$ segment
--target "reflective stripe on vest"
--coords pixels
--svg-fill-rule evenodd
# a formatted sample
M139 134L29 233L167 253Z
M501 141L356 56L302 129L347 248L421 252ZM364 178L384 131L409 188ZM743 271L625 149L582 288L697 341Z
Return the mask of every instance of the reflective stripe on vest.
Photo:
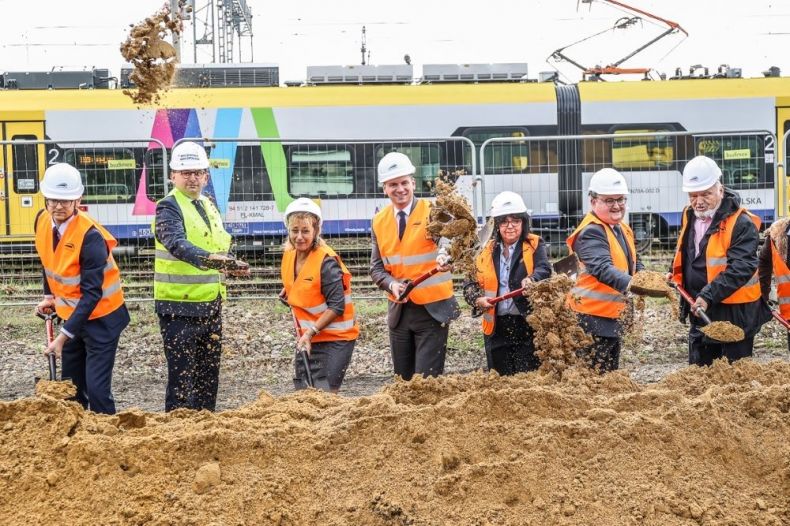
M198 302L202 303L214 301L218 296L226 298L226 291L220 271L211 269L203 270L172 256L155 236L155 255L154 298L157 300L179 302ZM199 199L202 204L210 223L210 228L198 211L191 198L177 189L173 189L167 196L173 196L182 214L187 242L210 253L225 253L230 249L231 236L225 231L220 214L209 198L201 195Z
M497 296L499 283L497 278L493 255L493 250L497 242L492 239L477 257L476 262L476 277L478 285L484 292L485 297L492 298ZM527 240L522 242L523 261L526 271L527 276L531 276L534 271L534 253L537 248L539 241L539 237L533 234L528 234ZM494 332L495 324L495 311L496 307L492 307L484 312L482 318L482 327L485 335L490 335Z
M759 232L761 220L741 206L735 212L719 223L718 230L711 233L708 239L705 255L706 261L706 273L707 283L711 283L727 266L727 251L731 244L733 230L740 215L746 213ZM752 276L747 283L722 301L722 303L731 304L749 303L758 300L761 296L758 273L756 269ZM687 206L682 212L682 222L672 266L672 281L682 286L683 280L682 273L683 243L688 227L688 219L691 209ZM690 231L687 235L694 235Z
M567 304L573 310L580 313L613 319L619 318L626 305L625 296L615 289L603 283L586 271L584 262L579 260L579 271L575 285L569 292L567 298ZM612 227L590 212L585 217L566 242L572 254L574 242L584 228L594 224L602 227L606 234L613 266L624 273L629 273L629 264L627 256L613 231ZM627 224L619 223L630 252L631 262L631 268L635 268L636 262L636 251L633 232Z
M327 256L335 259L341 268L345 304L343 314L334 319L311 338L313 342L336 341L346 341L355 340L360 332L355 317L355 311L351 296L351 274L338 255L328 246L320 245L309 253L299 272L298 276L294 277L297 252L293 248L284 250L281 266L281 277L286 293L287 300L293 311L302 332L308 329L315 329L317 321L328 308L326 300L321 291L321 270L324 260Z
M430 205L428 201L419 199L408 217L403 239L399 240L397 234L398 230L391 203L376 214L372 222L372 228L376 236L378 247L385 269L391 276L400 281L413 280L436 267L437 245L431 238L426 229L429 221ZM427 304L451 298L453 294L452 275L448 272L441 272L428 279L413 289L409 296L409 300L417 304ZM392 296L388 295L390 300L395 300Z
M777 287L777 294L779 305L779 310L782 317L787 320L790 320L790 269L780 254L773 240L769 235L765 241L771 243L771 250L773 270Z
M59 317L65 320L69 319L82 297L80 286L81 282L81 271L79 259L86 233L92 228L96 228L104 240L108 251L108 258L103 270L102 294L96 306L89 316L91 320L105 316L113 312L124 303L120 273L112 255L112 250L117 244L115 238L103 227L89 216L80 211L71 220L59 242L57 248L53 251L52 219L48 212L44 211L37 217L35 245L41 260L49 287L55 298L55 309Z

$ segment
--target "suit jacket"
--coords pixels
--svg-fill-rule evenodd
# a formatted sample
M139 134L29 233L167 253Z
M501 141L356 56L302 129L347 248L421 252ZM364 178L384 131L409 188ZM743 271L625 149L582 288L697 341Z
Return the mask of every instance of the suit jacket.
M397 280L385 270L382 258L379 250L378 243L375 233L371 229L372 242L371 265L370 275L378 287L390 293L390 284ZM460 309L454 296L445 300L429 303L424 305L427 312L438 322L443 324L457 318L460 314ZM403 304L389 301L387 322L390 328L394 328L398 325L403 307ZM412 203L412 207L409 211L410 215L417 202L416 197ZM398 235L394 231L391 235Z
M514 244L514 250L511 260L510 273L508 277L508 286L511 291L520 288L522 282L527 276L526 268L523 262L523 249L521 241ZM534 252L533 259L534 264L532 278L534 282L549 278L552 273L552 268L549 262L545 243L540 239ZM473 307L473 315L480 315L475 306L475 301L484 294L476 280L469 280L464 283L464 296L467 303ZM501 242L497 242L492 252L493 264L498 282L500 278L499 274L500 270ZM522 296L518 296L512 299L519 312L524 315L529 314L530 306L526 298Z

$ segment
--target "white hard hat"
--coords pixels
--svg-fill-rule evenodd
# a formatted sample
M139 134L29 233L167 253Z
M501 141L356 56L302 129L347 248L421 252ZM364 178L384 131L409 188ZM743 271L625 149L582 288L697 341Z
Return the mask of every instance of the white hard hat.
M172 149L172 156L169 165L171 169L179 171L184 170L204 170L209 168L209 162L204 148L200 145L194 142L182 142Z
M398 152L390 152L381 159L378 165L378 182L381 185L390 180L403 176L415 174L416 170L409 157L402 153Z
M68 163L57 163L47 168L40 184L40 188L41 192L45 198L69 200L75 200L81 197L84 192L84 187L82 183L82 179L79 171Z
M682 179L682 192L695 192L704 191L712 187L715 183L719 181L722 174L721 170L715 161L705 156L696 156L688 162L683 170Z
M318 219L320 228L322 221L322 216L321 207L312 200L308 198L302 197L291 202L286 208L284 218L285 225L288 226L288 218L292 213L303 212L309 213L315 215Z
M620 172L612 168L604 168L594 173L589 184L589 191L594 192L600 195L629 195L629 190L625 178Z
M517 215L527 213L527 208L521 196L514 192L510 191L503 191L493 198L490 211L490 217L498 217L510 215Z

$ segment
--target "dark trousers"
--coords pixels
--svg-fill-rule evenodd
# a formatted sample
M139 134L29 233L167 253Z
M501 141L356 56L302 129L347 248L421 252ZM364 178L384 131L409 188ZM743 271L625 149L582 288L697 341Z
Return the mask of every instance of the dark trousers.
M587 362L589 366L602 374L619 369L619 359L621 347L621 341L619 337L610 337L593 335L593 344L585 349L580 350L578 353L579 357Z
M116 413L115 402L111 390L113 366L121 331L125 324L117 332L93 331L89 327L65 343L62 352L62 378L71 380L77 388L76 400L85 408L97 413L112 414Z
M420 374L424 377L437 376L443 373L446 353L446 346L449 329L447 324L443 325L434 319L423 306L408 302L403 307L398 325L389 332L391 351L395 375L401 376L405 380L410 380L415 373Z
M493 334L484 337L488 369L493 370L502 376L536 370L540 365L540 360L535 356L534 335L524 316L518 315L497 316Z
M754 336L748 337L739 342L727 343L712 343L711 340L706 340L703 335L698 326L691 324L689 334L689 365L710 366L714 360L724 357L731 363L742 358L752 356Z
M219 379L222 327L221 314L209 317L193 317L159 314L160 330L163 338L165 354L168 365L168 380L166 390L165 410L170 411L180 408L215 410Z

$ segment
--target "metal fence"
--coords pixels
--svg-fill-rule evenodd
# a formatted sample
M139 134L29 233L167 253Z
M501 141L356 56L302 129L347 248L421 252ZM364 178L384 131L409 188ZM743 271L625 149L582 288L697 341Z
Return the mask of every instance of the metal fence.
M590 208L587 190L593 172L609 166L623 173L629 186L626 221L633 227L639 251L648 254L673 248L681 221L681 212L689 201L682 189L682 171L687 161L698 155L705 155L714 159L722 169L724 186L738 192L744 205L768 223L774 220L780 194L773 189L779 186L776 171L776 137L767 129L706 133L676 132L623 133L565 136L491 138L480 147L480 175L484 207L502 190L512 190L522 195L531 211L532 228L560 252L566 239Z
M233 284L231 297L270 296L280 287L279 265L285 233L283 211L294 198L304 196L318 200L325 217L323 233L356 275L355 293L370 294L372 285L368 279L371 217L389 202L378 184L376 170L379 160L391 150L406 153L416 165L417 196L430 197L434 178L441 173L450 178L473 205L475 215L482 222L494 196L505 189L522 194L532 215L532 228L549 242L555 256L563 252L565 239L589 209L587 189L592 173L607 166L620 170L629 182L628 221L633 226L642 254L661 254L673 248L687 196L681 191L681 172L687 161L698 154L710 155L723 168L723 184L739 193L745 206L768 222L787 212L783 163L776 159L776 137L767 130L751 130L712 133L664 132L563 136L490 138L477 146L465 137L365 140L206 138L180 139L201 141L209 153L211 175L205 192L215 200L234 239L234 250L253 266L253 278ZM82 205L118 238L120 245L117 255L129 297L150 298L153 257L152 223L156 202L170 190L167 147L158 140L146 138L137 140L67 141L2 141L3 193L0 202L0 218L4 223L0 236L0 305L29 300L40 293L40 267L33 248L33 221L43 202L38 186L46 165L66 161L80 169L87 187Z

